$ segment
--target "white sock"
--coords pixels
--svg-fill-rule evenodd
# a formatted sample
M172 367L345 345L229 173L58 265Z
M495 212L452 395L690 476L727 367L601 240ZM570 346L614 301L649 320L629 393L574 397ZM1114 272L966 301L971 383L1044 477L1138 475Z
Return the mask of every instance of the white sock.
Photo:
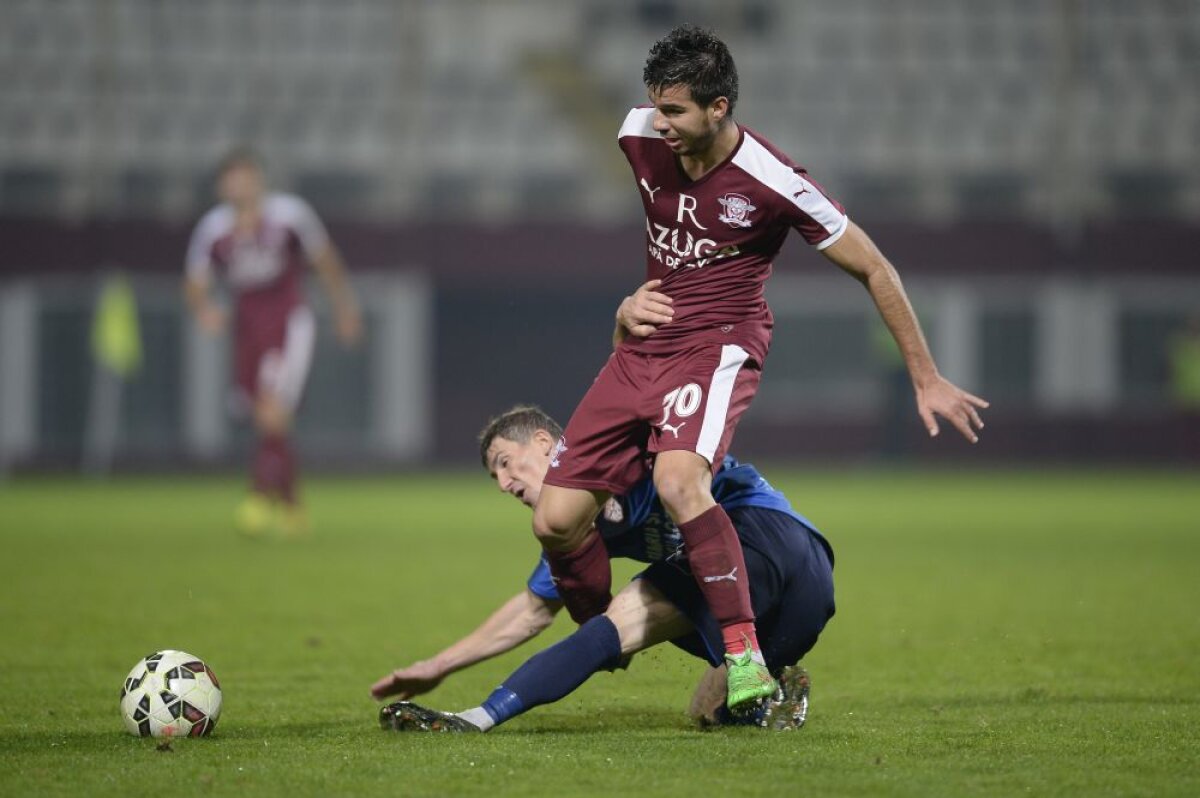
M455 713L459 717L477 726L482 731L487 732L497 724L482 706Z

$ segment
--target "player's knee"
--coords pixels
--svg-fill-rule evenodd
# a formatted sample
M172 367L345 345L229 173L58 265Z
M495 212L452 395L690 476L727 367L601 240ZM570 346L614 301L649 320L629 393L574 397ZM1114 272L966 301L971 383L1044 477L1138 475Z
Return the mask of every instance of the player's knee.
M534 534L545 549L552 551L570 551L573 547L573 531L568 520L560 513L554 513L539 506L534 509L533 524L533 530Z
M692 514L698 505L712 503L711 494L707 485L694 474L677 470L655 473L655 487L662 502L673 516Z

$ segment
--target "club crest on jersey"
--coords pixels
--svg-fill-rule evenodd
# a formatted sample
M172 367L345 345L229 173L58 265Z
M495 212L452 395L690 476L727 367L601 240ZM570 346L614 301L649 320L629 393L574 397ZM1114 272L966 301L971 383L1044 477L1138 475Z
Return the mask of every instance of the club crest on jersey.
M730 193L717 199L725 211L718 216L719 221L725 222L733 227L747 228L751 226L750 214L757 209L746 196L734 193Z
M615 497L610 497L602 509L603 518L612 523L619 523L624 520L624 513L622 507Z

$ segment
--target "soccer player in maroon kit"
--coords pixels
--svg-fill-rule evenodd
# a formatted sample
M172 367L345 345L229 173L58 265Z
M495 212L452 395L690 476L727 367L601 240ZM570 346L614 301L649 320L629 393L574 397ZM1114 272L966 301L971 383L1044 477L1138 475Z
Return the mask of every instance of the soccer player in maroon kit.
M723 632L728 668L728 705L732 709L756 702L776 689L757 644L742 551L730 519L710 494L712 471L727 452L736 424L756 393L774 322L764 298L764 284L790 228L866 287L901 351L913 381L919 413L931 435L938 434L937 414L948 420L972 443L983 425L976 409L988 405L940 376L896 272L869 238L804 170L731 115L738 95L737 71L725 44L709 31L684 24L653 45L643 75L652 106L632 109L619 131L619 143L632 168L646 214L648 280L617 312L616 349L573 414L554 453L533 524L571 617L580 623L602 612L611 599L611 573L604 545L591 523L611 493L621 493L651 469L658 494L682 533L694 576Z
M185 298L194 317L204 331L217 336L228 326L225 311L210 295L214 272L221 272L235 297L234 332L234 376L238 411L251 414L259 440L252 464L252 490L237 511L238 530L251 535L267 531L278 504L280 525L285 534L300 534L308 528L296 496L296 462L290 439L292 423L307 377L315 340L315 319L304 298L305 265L312 264L332 302L338 338L346 345L356 344L363 334L360 311L341 258L318 217L304 200L294 195L267 192L263 168L254 153L239 150L224 158L218 171L218 193L222 202L203 216L193 232L186 257Z

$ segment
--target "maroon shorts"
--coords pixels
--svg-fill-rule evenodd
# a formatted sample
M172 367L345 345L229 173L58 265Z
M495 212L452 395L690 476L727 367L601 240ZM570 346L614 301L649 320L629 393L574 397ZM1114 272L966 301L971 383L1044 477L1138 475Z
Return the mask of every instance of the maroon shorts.
M298 406L309 372L315 341L315 322L311 310L304 306L296 306L277 324L250 323L240 327L235 335L234 376L236 386L235 405L240 410L248 410L262 393L269 393L292 411Z
M681 450L697 452L712 464L719 464L728 448L737 423L755 395L761 376L761 365L738 345L707 343L670 355L646 355L621 347L614 352L574 412L555 451L545 481L547 485L622 493L647 474L652 455L661 451Z

